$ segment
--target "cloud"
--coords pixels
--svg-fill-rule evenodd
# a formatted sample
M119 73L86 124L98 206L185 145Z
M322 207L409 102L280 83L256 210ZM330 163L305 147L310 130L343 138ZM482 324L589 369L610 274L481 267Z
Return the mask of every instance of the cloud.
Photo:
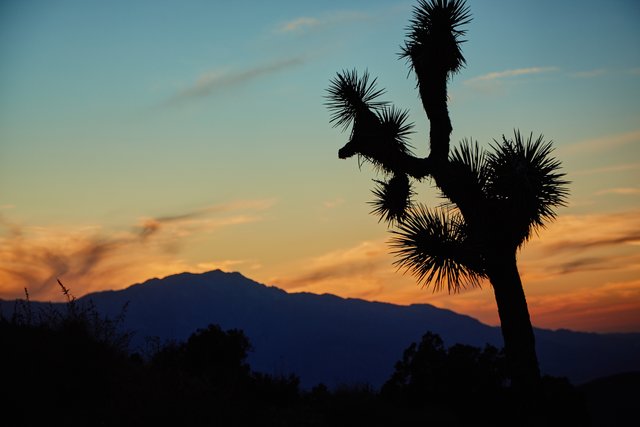
M556 222L551 224L520 251L518 263L533 323L537 326L548 328L568 328L576 330L610 332L617 331L638 332L640 328L640 235L640 209L631 211L583 215L561 215ZM500 324L491 292L482 291L453 296L442 294L433 295L429 301L435 305L471 315L489 324Z
M640 169L640 163L627 163L625 164L613 165L602 167L590 169L578 170L571 173L572 176L580 176L598 174L606 173L627 171Z
M335 11L318 17L300 16L281 23L276 28L274 32L284 34L300 34L313 29L318 29L351 22L364 21L372 19L371 15L367 13L355 11Z
M324 201L323 206L327 209L333 209L342 205L346 202L343 198L340 197L335 199Z
M195 83L173 95L166 103L168 105L178 105L190 100L210 96L220 90L240 86L262 77L280 72L300 65L304 63L303 57L292 57L239 70L231 71L210 71L199 76Z
M34 300L63 299L54 280L57 276L76 294L105 289L118 289L139 281L184 271L201 272L217 268L239 270L265 283L281 287L286 290L336 294L344 297L359 298L403 304L428 303L472 316L490 324L499 324L494 298L489 285L481 290L468 290L456 295L422 289L410 274L402 275L393 264L394 259L384 239L359 242L307 258L292 257L287 266L260 265L259 260L221 257L204 261L188 261L179 248L198 236L251 221L261 221L263 212L275 204L273 200L241 200L169 215L142 218L134 225L121 231L108 233L101 227L47 228L28 226L12 226L4 220L5 237L0 236L0 298L23 297L23 287L27 285ZM640 259L640 209L621 212L593 214L562 215L519 252L519 266L534 324L543 327L599 331L638 330Z
M179 258L181 245L187 242L189 238L217 231L223 228L260 221L260 213L273 205L273 200L241 200L207 207L182 214L143 218L135 225L127 230L115 231L108 233L101 227L55 227L13 226L20 229L18 233L12 232L0 237L0 298L14 298L23 296L23 288L27 287L32 297L39 300L60 299L55 278L59 278L79 296L95 290L118 289L138 281L147 279L152 274L165 275L186 271L198 272L212 266L206 263L191 264ZM213 262L218 269L232 265L230 261Z
M317 18L305 17L299 17L292 20L283 23L278 26L277 31L283 33L301 31L311 27L315 27L320 25L321 21Z
M195 231L201 233L214 231L222 227L260 221L260 217L254 214L238 213L247 211L258 212L271 208L275 203L275 199L261 199L257 200L239 200L231 202L218 204L176 215L142 218L135 229L140 238L145 238L156 233L162 228L175 225L174 234L184 237ZM232 211L236 214L229 216L219 216Z
M591 139L580 141L569 145L558 147L557 152L563 155L591 153L607 150L633 143L640 143L640 129L627 132L614 134L613 134Z
M628 307L620 287L606 288L608 282L625 283L638 279L640 267L640 209L631 211L584 215L564 215L540 232L540 236L527 244L519 254L519 265L533 321L537 326L556 328L563 327L584 330L637 330L639 326L638 315L625 317L616 315L616 310ZM310 258L295 261L287 270L290 274L265 280L289 291L328 292L343 296L390 302L400 304L427 303L470 315L489 324L500 324L490 285L452 295L445 292L432 292L419 286L410 274L403 275L395 267L387 243L382 240L362 242ZM576 316L568 314L567 306L575 306L571 298L575 298ZM590 308L602 314L597 321L590 316ZM632 305L640 308L640 302L636 301ZM628 291L635 292L634 284ZM613 292L605 298L608 289Z
M594 194L601 196L599 195L607 195L611 194L620 195L640 195L640 188L628 187L623 187L619 188L612 188L598 191Z
M624 212L582 215L570 215L560 216L557 221L540 232L539 238L534 239L525 246L520 257L520 269L523 281L535 293L555 293L560 289L567 289L589 285L598 286L614 277L621 279L636 277L640 268L640 211L632 210Z
M626 212L600 214L564 216L560 218L558 222L544 232L536 248L546 255L550 255L565 251L570 252L575 252L593 249L601 249L605 247L624 245L640 241L640 211L635 210Z
M530 67L526 68L507 70L496 72L492 72L479 76L466 80L464 84L471 84L498 80L511 77L526 75L538 74L556 71L559 69L556 67Z
M640 322L640 280L632 279L631 280L606 282L598 286L584 287L564 292L540 296L531 296L527 298L531 311L535 312L539 326L555 328L569 328L577 330L607 332L638 332L638 326Z
M592 78L601 76L606 74L607 73L607 69L599 68L601 69L597 69L584 71L577 72L570 74L571 77L578 78Z
M437 292L427 291L417 283L415 277L409 274L405 274L394 265L395 258L390 253L388 242L381 240L360 242L350 247L334 250L318 256L297 261L289 270L292 274L271 278L267 281L288 291L300 291L322 293L331 293L345 297L360 298L404 304L439 301L443 301L450 296L445 292ZM461 290L460 295L469 291Z
M547 250L551 253L557 251L577 251L608 246L640 242L640 229L639 231L633 232L631 234L613 237L605 237L593 239L566 240L547 246Z
M281 278L275 278L271 281L288 290L297 290L301 288L308 290L312 288L320 288L327 285L331 282L343 284L353 283L357 276L371 278L376 272L389 266L386 245L382 242L376 242L364 241L353 247L337 250L303 261L306 267L301 269L300 273Z
M596 257L589 257L585 258L581 258L562 263L549 268L559 275L569 274L577 272L606 270L615 268L615 266L611 265L605 257L600 258Z

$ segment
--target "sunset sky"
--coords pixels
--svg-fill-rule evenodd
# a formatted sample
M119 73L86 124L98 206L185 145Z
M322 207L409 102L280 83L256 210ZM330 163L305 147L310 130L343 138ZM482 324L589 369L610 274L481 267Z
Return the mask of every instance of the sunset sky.
M490 284L455 296L420 288L412 277L396 271L388 248L389 230L370 213L374 172L367 164L359 169L356 159L338 160L337 152L349 135L331 127L323 96L331 78L342 69L368 70L387 91L384 98L410 111L417 128L412 140L418 155L427 156L428 125L406 62L397 58L415 1L177 1L4 0L0 2L0 299L22 297L27 286L32 300L60 300L56 276L78 296L97 290L122 288L147 279L185 271L202 272L219 267L292 292L306 291L404 304L427 303L465 313L495 326L498 320ZM534 326L592 331L640 331L640 4L637 0L585 1L469 0L473 17L463 49L468 65L450 81L450 112L453 124L452 143L471 136L485 146L516 128L552 139L571 185L570 206L558 210L559 218L520 251L519 262ZM427 180L419 186L419 200L435 206L441 201Z

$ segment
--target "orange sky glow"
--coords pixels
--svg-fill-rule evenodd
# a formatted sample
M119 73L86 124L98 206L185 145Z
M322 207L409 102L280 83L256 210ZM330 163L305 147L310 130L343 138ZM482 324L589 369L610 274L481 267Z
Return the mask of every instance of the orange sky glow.
M238 270L257 281L293 292L333 293L342 296L402 304L427 303L470 315L495 326L498 320L490 284L484 283L482 289L468 289L452 295L423 288L410 276L396 270L385 239L363 241L355 246L333 250L320 255L299 259L269 268L250 260L222 260L193 264L182 258L180 247L195 237L215 234L217 230L258 221L273 202L267 201L237 201L225 206L214 206L201 212L168 218L145 219L129 230L104 236L98 226L76 229L14 226L10 235L3 239L0 251L0 297L6 299L23 297L27 285L32 299L59 301L63 299L55 282L58 277L79 296L93 291L121 288L152 277L160 277L185 271L202 272L217 268L227 271ZM562 216L523 247L519 256L519 265L533 321L537 327L564 328L591 331L637 331L640 321L640 210L620 213Z
M499 321L490 283L452 295L423 288L411 276L395 269L388 245L389 230L371 214L372 180L381 178L370 165L337 158L350 133L331 127L326 95L330 80L341 70L368 70L385 92L381 99L407 111L415 131L410 138L418 157L428 156L429 123L417 93L415 77L398 55L416 0L225 2L151 2L62 0L54 2L4 1L0 16L0 299L24 298L26 287L32 300L63 301L56 279L60 279L77 297L96 291L121 288L153 278L184 272L237 271L256 281L292 292L313 292L401 304L428 303L474 317L493 326ZM558 218L521 248L518 262L534 326L605 332L640 332L640 48L640 8L634 0L563 2L547 2L488 0L469 3L473 17L462 45L466 66L448 81L449 109L453 126L451 145L470 137L486 150L504 134L545 135L570 182L568 206L557 209ZM443 203L432 183L427 179L415 184L415 201L433 207Z

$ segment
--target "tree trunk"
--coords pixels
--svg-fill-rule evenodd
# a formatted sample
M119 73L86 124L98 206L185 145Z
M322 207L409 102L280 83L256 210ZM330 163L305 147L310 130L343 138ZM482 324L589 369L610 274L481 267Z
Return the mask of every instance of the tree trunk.
M499 314L506 355L513 388L518 392L533 396L537 391L540 384L540 372L535 347L535 340L524 292L517 267L515 253L511 255L502 256L492 263L488 274L493 287Z

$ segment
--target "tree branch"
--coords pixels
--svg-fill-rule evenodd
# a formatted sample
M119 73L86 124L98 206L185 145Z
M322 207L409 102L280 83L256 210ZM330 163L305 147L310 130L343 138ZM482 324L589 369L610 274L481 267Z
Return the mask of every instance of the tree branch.
M408 153L392 152L381 155L380 151L371 150L355 149L350 140L347 144L338 151L338 157L341 159L346 159L356 155L362 155L374 164L379 164L385 169L401 174L406 174L416 179L420 180L431 175L432 169L432 162L429 157L423 158L416 157Z

